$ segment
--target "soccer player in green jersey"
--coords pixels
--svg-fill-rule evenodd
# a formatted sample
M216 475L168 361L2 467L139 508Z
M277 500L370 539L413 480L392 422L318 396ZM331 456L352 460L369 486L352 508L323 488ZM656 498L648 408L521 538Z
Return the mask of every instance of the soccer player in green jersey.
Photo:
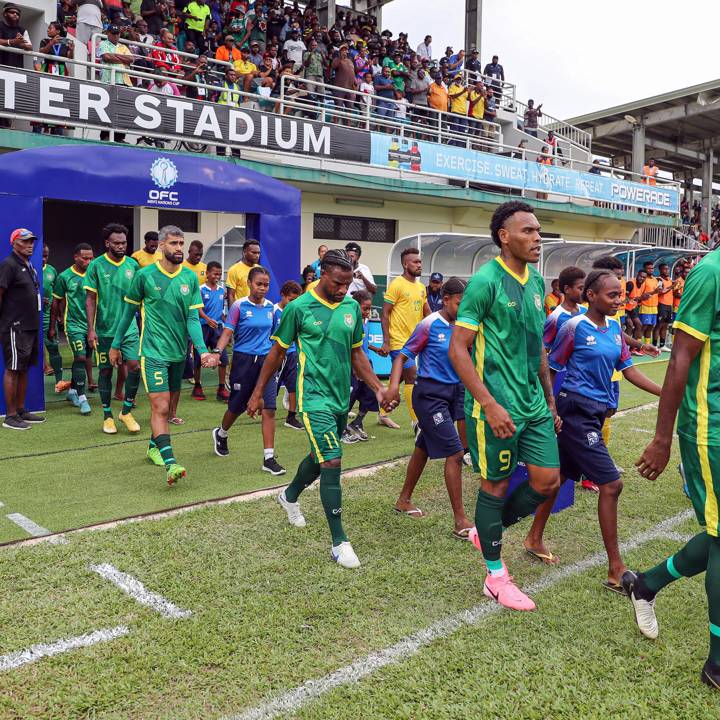
M50 364L56 381L55 392L59 393L69 388L70 383L63 380L62 358L59 351L56 332L53 336L53 340L48 337L48 332L50 325L53 287L58 274L55 268L48 263L50 251L48 244L43 245L43 291L42 296L43 318L43 329L44 343L47 350Z
M51 308L50 324L47 334L51 341L55 340L57 329L57 320L62 312L66 336L73 355L71 387L66 398L80 409L81 414L90 415L91 409L85 393L87 374L86 368L88 345L87 339L88 329L85 301L84 283L87 269L93 258L92 246L82 243L76 246L72 265L57 276L53 288L53 302Z
M660 590L677 579L705 573L705 585L708 601L710 640L709 655L701 671L701 681L720 690L720 515L719 511L720 485L720 314L720 252L715 251L705 256L688 275L674 325L672 352L661 393L655 435L636 464L644 477L654 481L663 472L669 461L676 415L680 452L689 494L702 531L691 539L682 549L651 569L640 573L629 571L623 575L622 583L634 606L637 624L642 634L652 639L657 638L659 630L655 612L655 597Z
M531 265L539 262L541 242L540 225L530 205L513 200L498 207L491 220L492 239L500 249L499 256L483 265L470 280L460 306L448 356L466 389L466 411L467 433L474 470L481 473L481 487L478 494L475 516L476 530L471 531L471 539L481 550L487 567L483 593L505 607L520 610L534 610L536 605L514 583L501 557L502 531L528 515L560 487L559 456L556 435L559 426L542 338L545 315L543 308L544 280ZM519 461L526 464L529 478L507 496L509 481Z
M177 226L164 226L159 233L159 249L163 258L135 273L133 280L126 294L124 311L116 326L109 356L112 365L119 367L123 361L123 350L136 310L140 307L143 322L139 348L141 373L151 404L151 436L147 457L154 464L165 467L168 486L186 475L186 469L176 462L171 445L168 420L172 401L179 396L185 362L188 335L200 354L203 367L215 367L218 363L218 357L209 353L203 339L198 312L203 306L196 274L182 266L184 258L184 234Z
M84 287L86 291L86 307L88 326L88 346L94 350L99 373L99 391L103 409L103 433L116 435L117 431L111 408L113 367L110 362L109 355L116 323L124 312L124 299L139 268L137 261L126 256L128 228L119 224L109 224L101 231L107 252L93 260L88 267ZM140 431L140 427L131 413L140 380L139 355L139 333L135 323L131 323L120 349L127 369L123 407L118 418L132 434Z
M286 512L290 523L296 527L304 527L306 523L298 502L299 494L320 476L320 496L332 536L331 557L346 569L359 567L360 563L344 531L341 518L342 502L340 481L342 449L340 439L347 424L352 371L374 391L380 404L390 411L397 404L386 399L387 393L375 374L363 349L363 322L360 307L346 292L353 279L353 264L345 250L329 250L323 257L319 284L286 306L280 324L272 338L274 343L266 358L256 385L247 407L248 416L254 417L263 411L263 390L282 364L287 348L296 342L298 354L297 410L310 442L310 453L300 464L294 479L285 491L278 496L278 502Z

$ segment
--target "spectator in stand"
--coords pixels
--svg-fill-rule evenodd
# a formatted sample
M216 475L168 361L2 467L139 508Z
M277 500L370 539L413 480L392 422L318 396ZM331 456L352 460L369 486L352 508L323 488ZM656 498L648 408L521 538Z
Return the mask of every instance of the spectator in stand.
M487 87L486 92L484 120L488 122L496 123L497 119L497 101L492 87Z
M290 32L290 39L286 40L283 46L283 53L288 62L292 62L293 66L293 71L296 72L302 67L303 55L307 49L303 41L299 39L299 31L293 28Z
M432 37L428 34L424 39L424 40L417 48L416 53L419 58L425 58L432 61Z
M77 5L77 15L75 36L80 43L85 44L89 43L93 35L102 33L103 24L102 19L102 13L104 8L102 0L78 0Z
M533 137L538 138L538 118L542 116L541 107L542 109L542 103L535 108L533 99L529 99L527 105L524 115L524 132Z
M258 69L256 65L249 60L249 49L247 45L241 46L241 58L233 63L233 67L237 75L237 82L241 84L245 92L251 92L253 79L258 76ZM242 98L241 102L246 101Z
M554 157L561 158L561 162L564 164L566 163L562 160L563 154L562 150L560 147L556 136L554 130L549 130L547 135L546 142L550 149L550 154Z
M442 299L443 296L442 289L444 279L442 274L438 272L433 272L430 276L427 288L427 302L431 312L435 312L441 310L443 306Z
M316 281L316 272L312 266L308 265L303 270L301 274L302 278L301 289L302 287L303 292L307 291L309 285L310 285Z
M478 50L476 48L472 48L470 58L466 59L465 66L465 70L469 72L477 74L478 76L481 75L481 64L479 58Z
M371 71L371 65L366 46L360 41L361 43L358 49L357 55L355 56L354 61L357 82L361 83L367 73Z
M386 66L382 68L382 73L374 77L374 84L375 94L378 98L377 102L376 111L378 117L390 119L394 117L395 108L394 103L395 86L390 67Z
M320 271L320 266L323 258L328 249L327 245L322 244L317 248L318 257L309 267L314 270L316 277L319 277Z
M346 294L350 295L354 292L359 291L367 291L371 296L375 294L377 287L372 272L368 266L360 262L362 251L361 246L355 242L350 242L346 244L345 249L349 256L353 264L353 279Z
M134 60L133 56L127 46L119 43L119 28L113 24L106 29L107 38L99 43L96 53L97 59L101 61L103 66L101 81L108 84L124 84L128 86L133 86L130 77L124 70L132 64ZM116 132L114 136L115 142L125 143L125 134ZM107 141L110 137L109 131L103 129L100 133L100 140Z
M173 33L167 29L163 29L160 34L160 39L153 47L151 54L155 68L160 68L164 69L169 77L182 77L183 71L180 59L175 44L175 37Z
M201 54L205 53L207 48L206 44L205 33L210 24L211 12L209 5L203 0L191 0L185 7L182 14L185 20L186 30L186 39L192 41L199 50Z
M398 123L402 124L406 124L409 122L408 115L408 108L409 104L407 99L405 96L403 91L395 89L395 118Z
M451 76L457 73L462 71L465 60L465 52L463 48L457 53L452 55L448 58L447 67L448 72Z
M138 34L138 41L146 45L153 45L157 39L153 35L149 33L149 28L147 22L141 17L135 21L135 28Z
M131 9L131 5L130 0L122 0L122 5L118 12L116 12L114 21L120 28L127 28L133 25L135 18L134 14Z
M468 116L470 119L470 128L475 136L480 136L484 129L483 122L485 115L485 111L486 93L482 79L478 77L468 95Z
M359 92L363 95L362 99L365 103L368 112L372 111L372 104L373 100L372 96L374 93L374 88L372 74L367 72L359 87Z
M591 174L597 175L601 175L600 161L598 159L594 159L591 166L587 172Z
M165 70L161 68L155 70L156 79L150 82L148 90L153 93L174 96L180 96L181 94L176 84L168 81Z
M335 106L338 111L352 114L356 107L355 94L357 87L354 62L348 56L348 46L343 44L340 47L338 56L332 61L331 68L333 75L333 84L337 87L333 91ZM350 125L350 117L340 117L338 121L342 124Z
M165 20L168 15L168 7L164 0L142 0L140 8L140 14L147 24L147 31L157 39L158 39L163 28Z
M429 118L428 105L428 91L432 81L422 67L418 69L416 78L412 79L407 86L407 91L408 99L413 106L412 113L414 122L423 123L427 123Z
M499 56L494 55L491 62L486 65L483 72L484 75L498 81L503 82L505 81L504 68L499 62ZM493 86L499 89L500 87L499 82Z
M217 49L215 56L216 60L232 63L241 59L241 54L235 45L235 40L232 34L227 34L225 36L223 45Z
M200 55L191 65L186 71L184 80L204 85L210 85L210 79L208 76L208 58L204 55ZM185 94L189 99L202 100L209 100L209 91L207 87L197 87L193 85L185 85Z
M308 42L308 48L303 55L303 65L305 69L304 75L307 80L312 81L308 88L316 97L321 103L323 98L322 90L322 86L325 80L324 74L326 63L325 55L320 48L316 39L312 37Z
M6 3L3 9L3 18L0 22L0 47L12 47L28 51L32 50L29 34L25 28L20 24L21 14L20 8L12 3ZM0 51L0 65L20 68L24 67L24 58L22 54L4 51ZM10 121L2 117L0 127L9 127Z
M250 45L250 51L249 60L259 68L263 64L264 58L263 54L261 50L259 42L253 41Z
M467 129L468 101L468 91L465 87L462 81L463 75L457 72L448 90L448 96L450 103L450 110L452 117L450 127L450 131L457 135L462 135ZM449 144L461 146L464 144L461 138L454 138Z
M433 81L430 85L428 91L428 103L431 108L441 112L448 112L449 100L448 92L443 83L443 77L438 71L434 76Z
M388 55L383 61L383 67L389 67L394 83L395 89L405 91L405 78L408 77L408 71L402 61L402 56L400 52L395 52L392 57Z
M40 60L36 69L42 72L58 76L68 76L67 63L63 60L73 58L73 47L66 39L64 26L58 22L51 22L48 26L46 38L40 42L39 52L44 55L51 55L54 59L44 58ZM64 127L60 125L53 125L31 122L33 133L39 133L46 132L53 135L64 135Z
M650 158L647 164L644 165L641 179L642 183L648 184L654 186L658 183L656 179L659 171L654 158Z
M228 68L225 73L223 80L219 85L219 93L217 97L217 103L236 108L241 104L241 94L242 88L238 82L238 76L235 68Z

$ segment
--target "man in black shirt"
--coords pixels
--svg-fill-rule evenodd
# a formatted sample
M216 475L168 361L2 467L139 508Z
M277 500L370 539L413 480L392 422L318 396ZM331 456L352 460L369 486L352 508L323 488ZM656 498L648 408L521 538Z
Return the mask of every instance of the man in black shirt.
M163 27L165 15L167 14L167 7L166 3L159 0L142 0L140 8L140 14L147 24L148 32L157 38L160 34L160 32Z
M431 311L434 312L441 310L443 306L442 299L443 275L438 272L434 272L430 275L429 284L427 287L427 301Z
M37 274L30 261L37 237L30 231L21 227L12 233L10 239L13 249L10 255L0 263L0 344L2 348L5 367L3 388L6 405L6 414L3 427L15 430L28 430L33 423L45 422L43 416L27 412L24 406L27 387L28 367L37 364L39 324L41 305L40 285Z
M3 9L3 15L0 21L0 48L7 47L19 48L28 51L33 49L29 40L29 36L25 28L20 25L21 12L19 7L12 3L6 3ZM22 54L0 50L0 65L22 68L24 64L24 58Z

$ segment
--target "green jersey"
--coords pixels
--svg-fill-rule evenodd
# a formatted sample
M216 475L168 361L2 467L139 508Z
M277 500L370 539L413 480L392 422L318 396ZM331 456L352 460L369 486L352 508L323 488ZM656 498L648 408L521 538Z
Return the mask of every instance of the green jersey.
M456 325L475 331L477 335L472 351L473 360L479 377L495 400L507 410L513 420L530 420L549 412L538 374L540 366L544 320L543 304L544 282L541 275L533 268L528 266L524 277L518 276L498 257L482 266L469 281L459 309ZM485 419L481 408L470 393L466 393L465 410L467 416Z
M674 326L704 343L700 352L693 361L689 369L688 380L679 412L677 431L680 436L693 441L699 446L720 446L720 252L714 251L706 256L688 275Z
M46 264L43 267L43 284L42 289L43 311L43 318L46 323L49 323L50 313L54 283L57 277L57 271L52 265Z
M133 259L126 256L119 262L113 261L106 253L92 260L87 270L84 286L85 291L91 291L97 295L97 307L95 321L95 330L99 338L114 338L114 330L116 323L124 311L124 299L131 286L135 274L139 269L138 263ZM133 323L128 330L128 336L137 334L137 326Z
M86 335L88 330L86 307L86 292L84 288L86 273L81 273L71 266L57 276L52 293L53 297L60 300L65 300L64 323L66 335Z
M363 322L359 304L347 295L340 303L332 304L319 297L313 288L287 305L283 312L280 324L272 338L286 349L296 341L298 354L297 407L299 412L327 411L339 414L348 413L351 379L351 352L353 348L361 347L363 342Z
M141 306L142 328L140 339L140 356L167 362L181 362L187 354L188 332L187 325L191 310L203 307L197 276L190 270L182 266L171 275L160 266L159 261L136 272L130 287L124 299L128 303Z

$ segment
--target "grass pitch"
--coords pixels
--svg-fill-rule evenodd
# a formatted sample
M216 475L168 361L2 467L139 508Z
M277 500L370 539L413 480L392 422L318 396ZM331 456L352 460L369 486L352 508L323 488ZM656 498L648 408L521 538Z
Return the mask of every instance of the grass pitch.
M417 502L431 515L419 522L391 512L405 470L401 467L344 482L345 525L364 567L346 572L329 561L329 538L317 491L309 490L301 499L309 526L302 531L289 526L273 499L202 509L177 517L69 536L67 544L4 549L0 554L0 654L123 624L131 630L126 637L42 660L0 674L0 715L2 719L159 718L176 720L233 717L392 644L445 617L483 603L481 558L470 544L451 539L452 521L439 463L432 463L417 490ZM655 644L638 636L627 601L600 588L606 569L601 565L563 580L536 595L538 611L532 614L495 613L354 684L342 686L294 710L294 716L306 718L661 718L717 718L720 700L697 681L706 650L707 628L702 578L675 583L657 601L662 634ZM624 540L689 507L674 468L678 458L675 451L668 471L655 484L641 479L632 468L654 426L655 410L644 410L615 420L612 451L617 463L627 469L620 507L620 534ZM580 493L573 508L551 518L546 537L565 567L601 550L594 495ZM91 571L88 564L109 562L194 615L185 620L169 620L141 605ZM87 492L71 483L75 503L89 506L82 512L111 513L96 506L103 492L91 489L97 477L86 470L93 457L100 469L110 461L107 447L58 454L55 458L56 502L79 454ZM132 502L167 499L168 493L132 452L104 492L132 498ZM524 587L552 573L521 551L528 519L506 533L504 558ZM411 440L407 427L386 441L348 448L351 465L354 451L373 453L373 459L410 452ZM679 546L679 540L659 539L641 546L626 558L630 567L652 564ZM195 453L201 479L215 467L206 444L190 433L181 457ZM466 472L466 507L471 516L478 481ZM153 488L144 498L127 489L144 483ZM193 404L189 422L215 402ZM645 368L659 380L666 366L659 364ZM70 446L83 438L67 431L62 440ZM675 529L684 534L695 532L693 520ZM623 386L624 402L633 404L633 394ZM11 461L23 468L40 458ZM49 516L59 529L64 514ZM86 419L67 417L68 428Z

